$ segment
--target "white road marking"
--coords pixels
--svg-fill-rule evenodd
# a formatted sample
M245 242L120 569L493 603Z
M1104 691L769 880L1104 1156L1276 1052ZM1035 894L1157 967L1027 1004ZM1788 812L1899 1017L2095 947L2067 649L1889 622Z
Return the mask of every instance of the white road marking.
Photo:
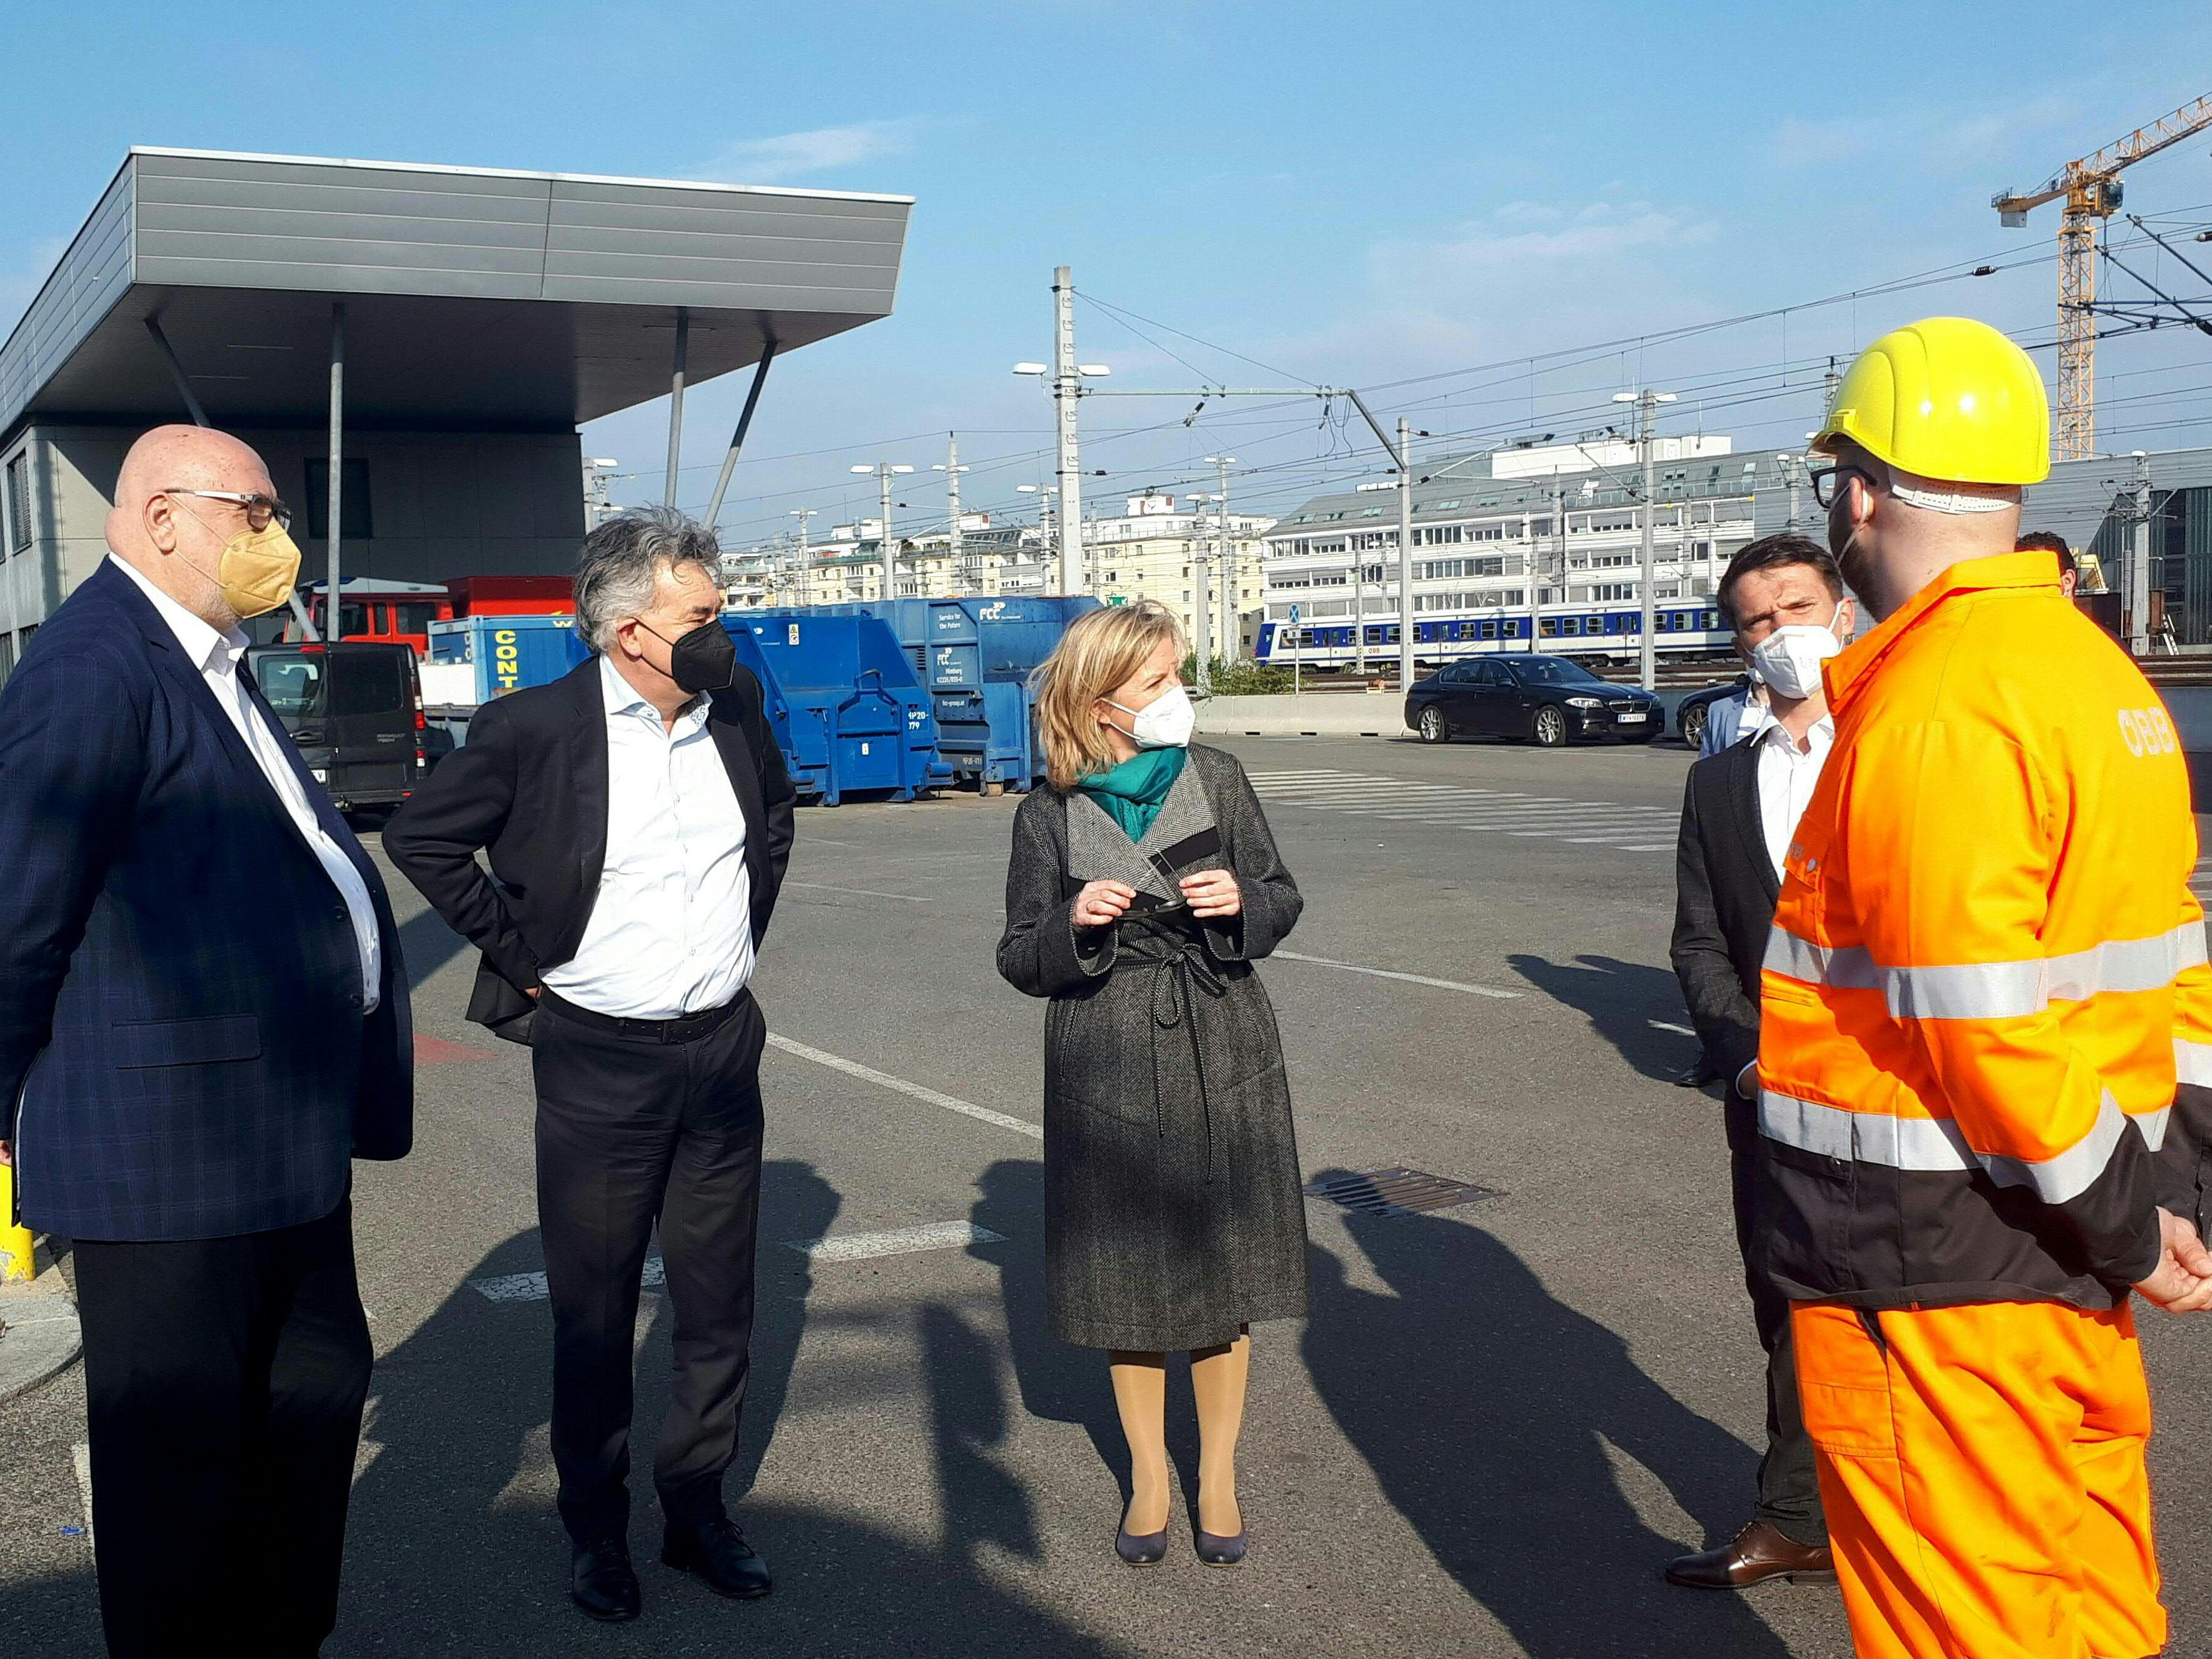
M876 896L913 902L932 902L930 897L839 885L831 884L787 879L782 884L788 888L804 888L858 896Z
M87 1543L96 1550L92 1485L89 1461L89 1447L88 1443L76 1443L71 1447L72 1464L80 1493L84 1520L84 1534Z
M963 1221L936 1223L884 1231L785 1242L785 1247L819 1261L845 1261L1001 1242L1004 1236ZM499 1303L544 1301L549 1296L546 1274L541 1271L471 1279L467 1284L490 1302ZM651 1255L644 1261L641 1281L643 1290L665 1289L665 1270L664 1258ZM356 1480L381 1449L380 1443L363 1441Z
M1534 795L1521 792L1423 782L1370 774L1316 769L1298 772L1256 772L1249 775L1261 799L1269 805L1321 813L1354 814L1395 823L1438 823L1474 831L1637 852L1670 850L1673 841L1655 839L1674 828L1678 809L1669 806Z
M1521 993L1404 972L1383 969L1278 949L1273 952L1271 959L1280 959L1336 969L1375 977L1418 984L1498 1000L1516 1000L1522 996Z
M1653 1029L1693 1037L1697 1035L1692 1028L1676 1023L1653 1019L1647 1022Z
M958 1098L770 1032L767 1043L782 1051L921 1101L1042 1140L1043 1127Z
M784 1242L784 1248L803 1254L816 1262L848 1261L1004 1242L1004 1236L966 1221L949 1221L880 1231Z

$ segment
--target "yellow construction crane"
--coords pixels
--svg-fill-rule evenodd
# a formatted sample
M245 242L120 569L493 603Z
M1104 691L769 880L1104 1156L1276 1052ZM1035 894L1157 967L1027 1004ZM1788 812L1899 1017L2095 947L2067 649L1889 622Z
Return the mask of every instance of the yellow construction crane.
M2073 161L2034 191L2003 191L1991 199L2006 227L2025 226L2029 210L2056 198L2066 198L2058 234L2059 339L2058 394L2054 446L2057 459L2086 459L2094 449L2095 258L2101 223L2122 204L2122 188L2116 175L2131 165L2212 125L2212 94L2207 94L2085 158Z

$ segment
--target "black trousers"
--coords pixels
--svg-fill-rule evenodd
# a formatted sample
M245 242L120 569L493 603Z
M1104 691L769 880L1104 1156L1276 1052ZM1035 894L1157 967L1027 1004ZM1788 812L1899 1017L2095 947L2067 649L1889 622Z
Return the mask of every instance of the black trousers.
M694 1525L723 1515L722 1476L733 1459L749 1364L763 1124L757 1070L766 1030L757 1006L747 994L727 1020L706 1035L675 1042L606 1032L542 1004L532 1026L538 1207L556 1337L551 1440L563 1524L580 1540L626 1528L635 1318L648 1243L658 1221L665 1284L673 1316L672 1396L654 1458L654 1485L665 1517Z
M1767 1445L1759 1464L1757 1518L1769 1522L1793 1541L1811 1547L1826 1544L1827 1532L1818 1487L1814 1450L1802 1421L1787 1299L1761 1271L1755 1245L1759 1224L1762 1152L1755 1104L1739 1097L1731 1082L1726 1086L1726 1133L1730 1151L1732 1196L1736 1234L1759 1337L1766 1354Z
M185 1242L75 1242L74 1261L86 1378L98 1585L109 1651L118 1658L204 1651L275 1659L313 1655L335 1625L344 1525L373 1351L357 1290L349 1201L319 1220L272 1231Z

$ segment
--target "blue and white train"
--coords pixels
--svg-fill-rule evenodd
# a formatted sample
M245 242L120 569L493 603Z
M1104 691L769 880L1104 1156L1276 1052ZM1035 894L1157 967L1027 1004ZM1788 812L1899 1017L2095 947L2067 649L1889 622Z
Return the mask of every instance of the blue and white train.
M1415 660L1432 665L1468 656L1539 652L1579 658L1630 659L1640 651L1641 615L1638 609L1552 604L1536 609L1492 607L1422 616L1415 623ZM1259 662L1322 669L1349 668L1355 663L1353 623L1349 619L1261 623L1255 645ZM1659 604L1655 611L1656 651L1662 656L1705 655L1728 651L1733 638L1713 599ZM1398 623L1365 623L1367 658L1395 653L1401 639Z

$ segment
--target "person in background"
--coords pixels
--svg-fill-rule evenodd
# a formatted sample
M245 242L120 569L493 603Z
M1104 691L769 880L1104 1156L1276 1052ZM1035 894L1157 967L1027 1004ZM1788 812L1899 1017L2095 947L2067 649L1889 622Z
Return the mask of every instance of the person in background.
M2075 554L2064 538L2052 532L2032 532L2021 534L2015 541L2015 551L2042 550L2051 552L2057 560L2059 587L2063 594L2069 599L2075 597L2079 580L2078 567Z
M735 1599L768 1595L770 1574L726 1510L722 1479L735 1454L750 1340L763 1108L757 1075L767 1031L750 984L793 842L793 790L763 712L763 694L721 624L713 533L667 507L611 518L586 538L574 587L578 629L596 653L558 682L503 696L476 714L468 736L387 825L384 846L400 869L483 957L469 1017L532 1046L538 1211L556 1334L551 1445L572 1550L570 1595L586 1615L609 1623L636 1617L642 1596L626 1543L635 1320L647 1247L657 1225L674 1322L672 1378L653 1471L665 1527L661 1559Z
M1699 744L1700 759L1725 750L1761 722L1766 704L1766 690L1754 675L1747 675L1740 690L1729 697L1716 699L1709 707Z
M1724 1544L1671 1561L1665 1576L1683 1587L1740 1589L1776 1577L1832 1577L1833 1568L1820 1498L1814 1455L1799 1405L1787 1298L1764 1271L1758 1188L1763 1177L1756 1101L1760 970L1790 842L1820 776L1833 736L1820 672L1853 633L1855 610L1828 550L1801 535L1778 534L1749 544L1733 558L1718 586L1718 604L1734 628L1736 646L1768 696L1747 738L1692 766L1686 788L1679 842L1672 962L1704 1051L1705 1073L1722 1080L1735 1231L1759 1338L1766 1355L1767 1434L1753 1519Z
M1154 1565L1165 1555L1172 1487L1164 1437L1165 1356L1188 1350L1201 1437L1195 1549L1207 1565L1236 1566L1247 1550L1235 1471L1254 1324L1306 1311L1306 1231L1289 1091L1273 1010L1253 968L1288 935L1304 904L1241 765L1225 752L1189 744L1194 717L1178 667L1187 649L1173 615L1142 600L1079 617L1036 674L1036 705L1052 787L1027 795L1016 816L998 969L1020 992L1046 999L1045 1250L1048 1310L1056 1335L1073 1346L1109 1351L1112 1386L1131 1455L1132 1492L1115 1545L1129 1565Z
M1844 580L1880 623L1826 666L1835 742L1790 848L1763 971L1759 1081L1774 1216L1762 1232L1766 1272L1789 1294L1802 1399L1856 1650L1869 1659L2154 1655L2166 1644L2145 1450L2152 1419L2129 1292L2179 1313L2212 1307L2212 1259L2191 1222L2163 1208L2154 1157L2169 1126L2185 977L2207 958L2202 911L2186 888L2197 851L2186 767L2157 696L2134 664L2061 593L2049 556L2014 551L2023 489L2049 473L2049 407L2039 373L2015 343L1975 320L1931 317L1878 338L1843 376L1813 447L1832 461L1812 476Z
M357 1290L350 1207L351 1159L402 1158L411 1144L412 1048L408 987L383 883L244 669L244 621L286 602L300 560L264 464L243 441L212 429L166 425L140 436L122 462L105 529L109 554L39 630L0 702L0 1089L24 1224L71 1240L83 1354L99 1600L112 1656L172 1656L188 1650L274 1658L316 1654L336 1622L342 1546L373 1347Z

